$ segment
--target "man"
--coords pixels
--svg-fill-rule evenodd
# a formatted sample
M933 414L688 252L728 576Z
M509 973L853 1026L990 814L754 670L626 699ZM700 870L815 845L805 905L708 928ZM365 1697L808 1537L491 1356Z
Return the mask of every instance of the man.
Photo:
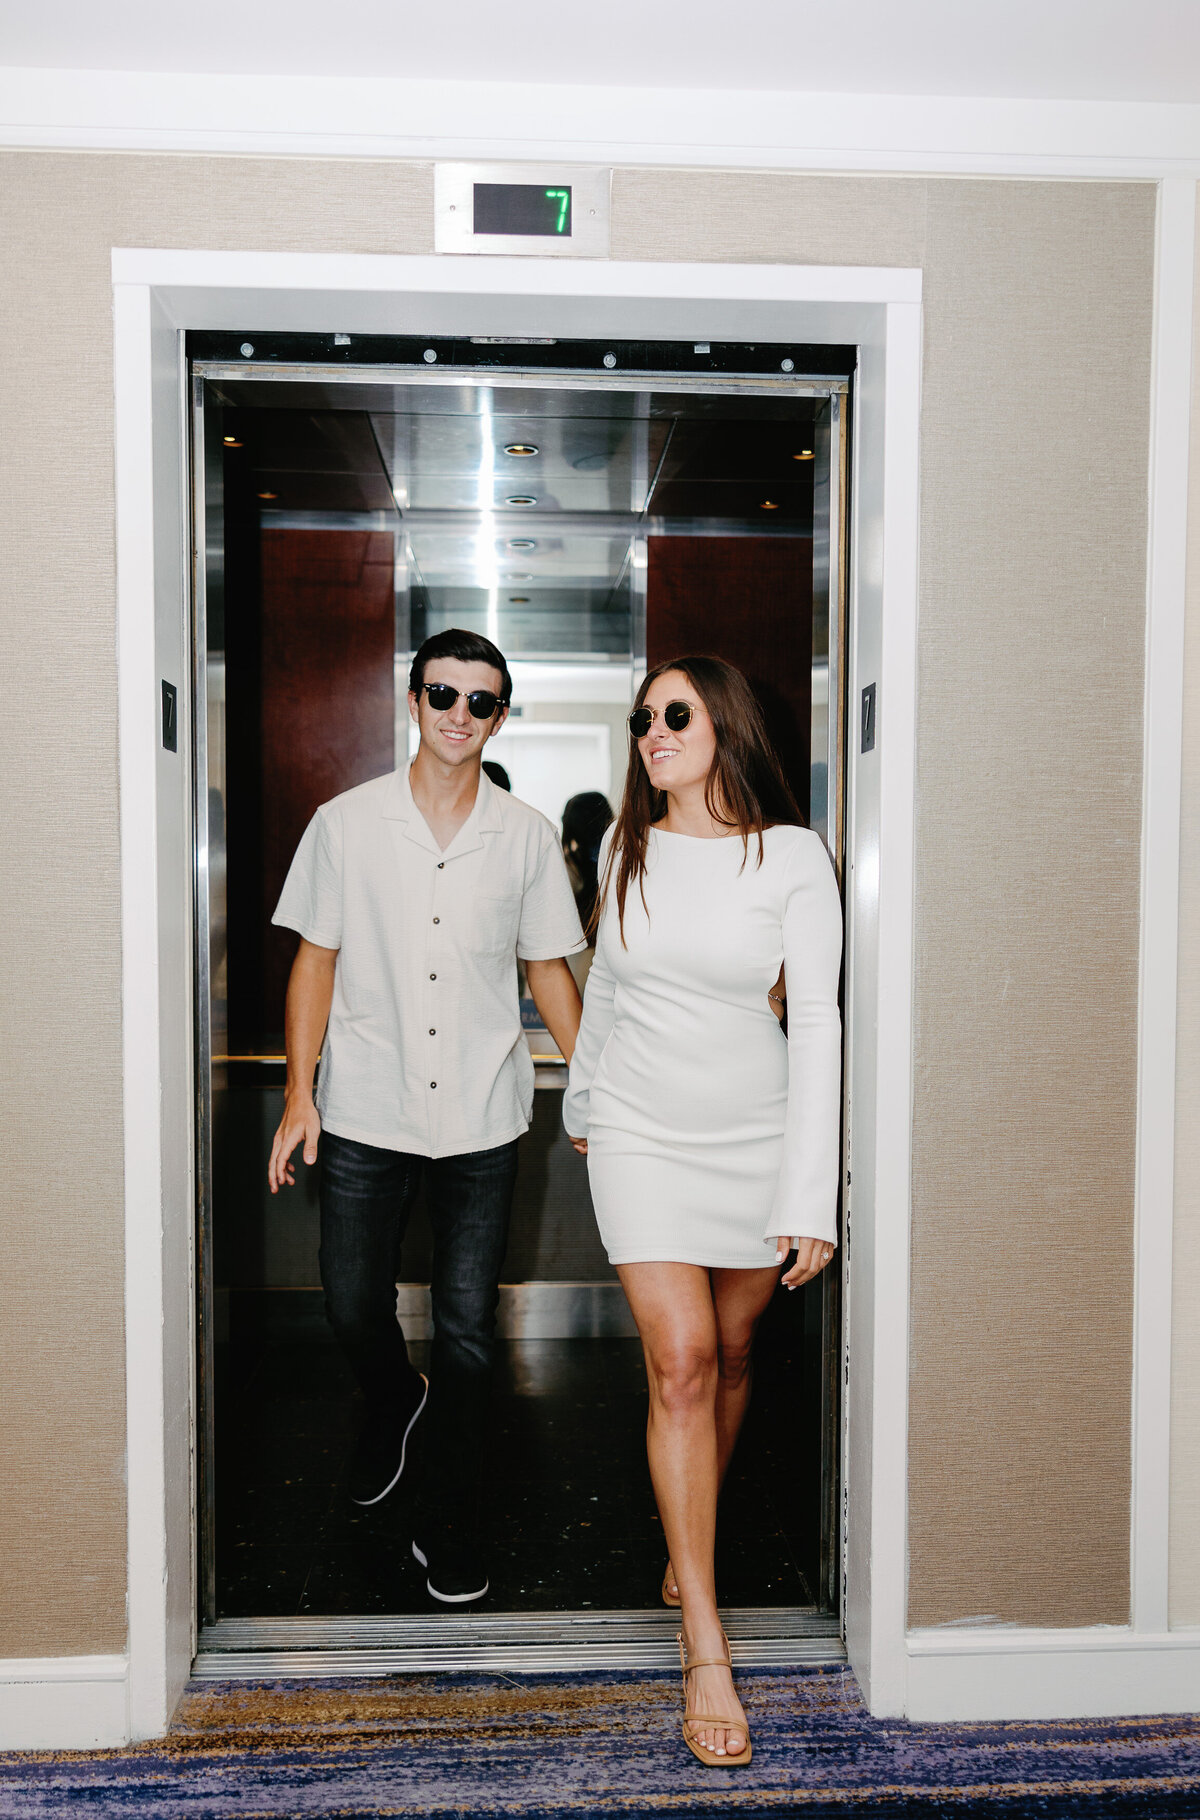
M413 765L350 790L319 809L300 843L273 920L301 935L286 1003L287 1092L268 1167L271 1192L293 1182L292 1152L302 1143L305 1163L315 1162L320 1138L321 1269L328 1317L363 1390L368 1412L351 1468L350 1494L361 1504L379 1503L404 1472L410 1436L428 1398L426 1479L417 1509L412 1547L434 1598L456 1604L480 1599L489 1588L476 1524L499 1277L505 1249L519 1138L531 1121L534 1072L522 1033L517 990L518 959L544 1022L569 1060L579 1026L580 1002L566 959L584 943L556 832L542 816L481 776L482 752L507 717L512 681L500 650L475 633L451 629L425 641L412 663L408 701L421 741ZM433 1228L433 1338L429 1384L411 1365L396 1314L395 1286L404 1231L421 1176L428 1175ZM318 1056L322 1065L316 1104L311 1093Z

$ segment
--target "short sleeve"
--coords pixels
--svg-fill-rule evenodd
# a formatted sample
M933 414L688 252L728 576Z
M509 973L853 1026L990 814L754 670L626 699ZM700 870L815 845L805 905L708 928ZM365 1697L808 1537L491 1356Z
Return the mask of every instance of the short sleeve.
M313 944L330 949L341 948L343 920L343 883L341 819L326 806L318 810L305 831L292 862L272 922L292 929Z
M561 847L548 822L539 828L539 846L533 870L524 887L517 945L517 957L525 962L558 958L577 952L586 946Z

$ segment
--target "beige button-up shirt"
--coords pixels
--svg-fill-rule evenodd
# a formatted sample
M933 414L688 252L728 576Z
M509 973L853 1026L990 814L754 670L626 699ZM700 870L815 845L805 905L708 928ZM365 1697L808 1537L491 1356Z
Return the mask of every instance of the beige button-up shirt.
M338 950L331 1014L320 1066L317 1103L324 1128L348 1139L434 1158L493 1148L517 1137L530 1126L535 1071L521 1030L516 962L566 957L585 946L557 833L544 816L481 776L475 806L449 846L443 852L414 802L406 769L351 789L318 809L298 847L273 919L320 946Z

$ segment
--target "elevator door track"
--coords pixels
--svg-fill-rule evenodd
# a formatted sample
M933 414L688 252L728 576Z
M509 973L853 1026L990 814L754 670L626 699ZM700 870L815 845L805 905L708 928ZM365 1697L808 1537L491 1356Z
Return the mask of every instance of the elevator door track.
M203 1628L192 1675L199 1680L260 1680L278 1676L312 1678L427 1672L552 1672L623 1669L658 1670L677 1666L678 1612L665 1610L649 1612L480 1613L468 1616L247 1619L224 1619ZM847 1660L837 1618L799 1609L733 1609L722 1614L735 1668L837 1665Z

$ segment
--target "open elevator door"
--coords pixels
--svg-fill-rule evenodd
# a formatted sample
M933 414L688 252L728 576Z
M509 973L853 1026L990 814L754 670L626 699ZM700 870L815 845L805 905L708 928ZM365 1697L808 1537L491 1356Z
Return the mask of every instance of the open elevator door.
M282 1074L282 995L289 958L268 918L294 844L317 803L404 760L410 748L404 688L411 649L447 624L478 625L507 651L522 712L491 747L520 793L555 819L566 783L608 777L613 801L624 769L623 717L645 667L688 648L714 650L745 668L764 702L798 794L841 868L845 611L844 534L852 350L665 344L355 344L353 360L324 341L262 336L249 357L239 337L198 336L191 342L194 458L200 1221L200 1511L201 1663L231 1673L240 1651L395 1646L411 1666L447 1619L421 1617L400 1588L375 1601L299 1568L282 1543L264 1572L269 1532L328 1519L329 1455L348 1420L278 1447L282 1430L264 1407L250 1428L259 1483L240 1482L228 1435L266 1372L329 1373L315 1262L315 1194L282 1218L260 1188ZM511 1359L504 1407L523 1405L512 1429L545 1465L547 1436L596 1381L591 1363L566 1369L550 1355L607 1346L628 1381L615 1413L636 1442L621 1470L644 1480L627 1311L594 1233L582 1167L565 1156L558 1112L564 1071L535 1027L538 1086L502 1293L500 1328ZM811 1542L789 1606L747 1581L729 1619L741 1660L790 1660L836 1631L840 1558L838 1511L839 1280L829 1271L804 1296L798 1331L764 1334L782 1370L803 1354L810 1386L804 1486ZM624 1619L628 1637L656 1637L665 1615L648 1596L623 1597L567 1570L549 1591L515 1570L507 1593L468 1622L518 1655L535 1612L556 1664L586 1611ZM399 1298L406 1332L419 1346L427 1329L427 1235L407 1246ZM571 1550L603 1549L601 1510L572 1537Z

